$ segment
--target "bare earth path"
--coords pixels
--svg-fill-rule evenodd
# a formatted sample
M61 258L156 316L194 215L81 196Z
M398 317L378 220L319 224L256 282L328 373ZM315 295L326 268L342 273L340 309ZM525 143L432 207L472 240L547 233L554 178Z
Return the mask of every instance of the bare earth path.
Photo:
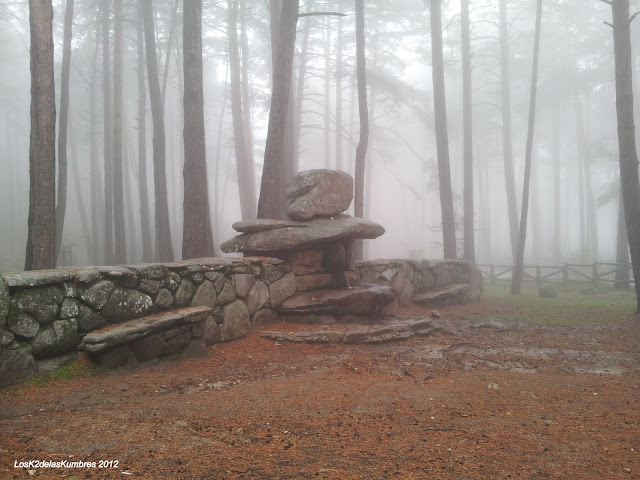
M247 339L211 347L209 357L96 376L27 384L0 392L0 478L291 479L507 479L640 479L640 320L636 315L605 322L595 317L575 326L545 326L497 321L516 308L498 299L489 299L473 305L442 308L441 331L431 337L377 345L310 345L274 342L260 338L254 331ZM28 460L117 461L117 468L14 469L14 463ZM428 317L430 310L415 308L399 312L404 317ZM304 326L277 324L265 328L294 331Z

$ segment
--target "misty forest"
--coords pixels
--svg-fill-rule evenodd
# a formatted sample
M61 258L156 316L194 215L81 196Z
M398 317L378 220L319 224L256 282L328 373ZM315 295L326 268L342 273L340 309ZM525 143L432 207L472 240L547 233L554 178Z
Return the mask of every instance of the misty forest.
M383 224L387 234L374 242L365 240L361 258L464 258L479 264L515 265L513 277L521 275L522 265L617 262L617 281L628 286L629 238L634 265L640 261L639 198L633 115L640 110L640 36L634 1L499 0L347 2L327 0L182 2L178 0L15 1L0 4L0 36L2 45L0 221L2 225L0 271L5 272L69 265L105 265L174 260L219 255L219 244L232 236L231 224L238 219L283 217L283 184L298 171L321 168L344 170L355 178L355 201L349 213Z

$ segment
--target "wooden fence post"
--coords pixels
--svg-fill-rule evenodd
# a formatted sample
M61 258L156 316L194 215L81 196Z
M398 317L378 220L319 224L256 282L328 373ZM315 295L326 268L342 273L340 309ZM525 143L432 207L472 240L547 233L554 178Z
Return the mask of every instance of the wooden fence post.
M495 269L494 265L490 265L490 276L492 285L495 285Z
M597 262L594 262L593 265L593 281L595 287L597 285L598 277Z
M536 285L538 289L541 287L541 270L539 265L536 265Z

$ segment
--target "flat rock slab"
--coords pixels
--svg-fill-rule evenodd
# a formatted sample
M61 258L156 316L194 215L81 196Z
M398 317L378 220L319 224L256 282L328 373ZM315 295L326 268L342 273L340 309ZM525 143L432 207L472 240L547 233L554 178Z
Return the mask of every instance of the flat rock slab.
M167 330L182 325L187 325L199 322L204 322L208 316L212 315L212 309L208 307L186 307L167 312L159 313L117 324L89 333L83 339L87 352L97 353L138 340L153 333Z
M423 319L398 320L376 324L366 325L344 325L294 332L272 331L264 331L259 335L263 338L283 342L324 344L329 343L362 344L381 343L404 340L416 336L425 336L437 332L440 328L430 319Z
M395 296L391 287L378 285L361 284L351 288L331 289L314 290L297 293L283 302L278 308L281 313L302 314L369 314L376 313L395 300Z
M466 294L470 291L470 284L452 284L445 287L427 291L413 297L413 302L421 304L441 303Z
M251 220L239 221L232 224L232 228L238 232L247 233L254 233L290 227L295 228L299 228L308 226L307 223L288 220L255 219Z
M262 255L271 253L305 248L343 239L374 239L384 234L385 230L381 225L361 218L344 215L340 215L334 218L318 218L293 226L281 227L253 233L243 233L223 243L220 248L224 253L241 252L247 254ZM266 220L262 223L272 222L276 225L281 225L281 220Z

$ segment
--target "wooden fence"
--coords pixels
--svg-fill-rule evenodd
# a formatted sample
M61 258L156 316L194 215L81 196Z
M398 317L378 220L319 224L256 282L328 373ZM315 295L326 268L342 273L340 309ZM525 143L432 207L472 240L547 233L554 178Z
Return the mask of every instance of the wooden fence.
M615 276L618 267L622 266L628 268L628 281L622 282L626 287L634 283L633 274L630 263L626 264L595 262L591 264L572 264L566 263L562 266L534 265L524 265L522 282L535 282L538 288L544 283L551 284L566 284L570 282L582 282L596 285L600 282L617 283ZM497 280L510 281L513 267L497 265L477 264L485 279L490 280L493 285Z

